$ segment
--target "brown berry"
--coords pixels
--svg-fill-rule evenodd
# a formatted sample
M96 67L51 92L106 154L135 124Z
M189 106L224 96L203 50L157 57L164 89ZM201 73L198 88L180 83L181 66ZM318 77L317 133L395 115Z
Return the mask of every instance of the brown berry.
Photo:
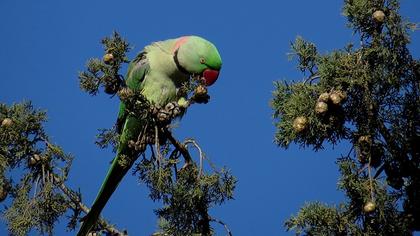
M132 140L129 140L128 143L128 147L130 148L134 148L136 146L136 142Z
M344 92L340 91L334 91L330 93L329 98L333 104L337 105L341 104L344 99L346 98L346 94Z
M200 85L196 87L194 92L196 95L197 96L203 96L207 94L207 88L205 86L201 85Z
M383 23L385 20L385 15L383 11L382 10L378 10L373 13L373 18L376 22L381 23Z
M40 159L42 159L40 155L36 154L34 154L29 160L29 164L30 166L34 166L42 160Z
M12 119L8 118L7 118L3 119L3 120L1 124L1 127L9 127L13 125L13 123Z
M358 140L358 143L361 145L370 145L372 143L371 136L369 135L362 135L364 136L360 136Z
M368 213L373 212L376 208L376 204L372 201L368 201L364 206L363 208L364 212Z
M135 94L134 93L130 88L125 87L121 89L118 92L118 96L119 96L121 100L126 101L131 97Z
M315 108L315 112L318 114L325 114L328 110L328 104L322 101L318 101L320 102L317 102Z
M325 92L321 94L320 95L318 99L319 102L322 102L327 103L329 100L329 93Z
M175 107L172 111L172 116L174 117L178 116L181 112L180 108L179 107Z
M29 165L32 166L36 165L37 161L34 157L31 157L29 160Z
M36 161L40 161L41 160L41 156L37 154L34 154L34 158Z
M169 114L164 111L162 111L158 113L157 116L158 120L162 122L168 121L169 118Z
M103 60L105 64L110 64L114 58L114 57L112 53L108 53L103 56Z
M171 111L176 107L175 103L171 102L167 104L166 103L165 110L167 111Z
M300 117L295 118L293 123L293 127L296 133L297 131L297 133L301 132L307 128L308 122L307 118L302 116L298 116Z

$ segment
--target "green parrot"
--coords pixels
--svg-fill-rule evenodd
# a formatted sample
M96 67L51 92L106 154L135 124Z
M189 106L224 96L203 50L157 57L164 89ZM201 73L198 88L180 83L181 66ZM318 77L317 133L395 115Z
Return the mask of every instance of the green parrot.
M216 47L210 42L198 36L185 36L179 38L156 42L149 45L144 48L129 65L125 82L127 87L135 91L140 91L143 96L151 103L162 107L171 102L176 102L181 106L185 106L185 99L177 92L182 84L194 76L200 76L206 86L212 85L218 78L222 63L220 55ZM128 113L125 108L125 104L121 101L116 127L120 137L116 156L114 159L90 211L82 220L82 225L77 235L80 236L86 236L96 224L102 210L122 179L131 167L141 151L137 151L128 145L130 140L137 140L145 125L141 120L133 115ZM122 154L130 159L129 164L121 165Z

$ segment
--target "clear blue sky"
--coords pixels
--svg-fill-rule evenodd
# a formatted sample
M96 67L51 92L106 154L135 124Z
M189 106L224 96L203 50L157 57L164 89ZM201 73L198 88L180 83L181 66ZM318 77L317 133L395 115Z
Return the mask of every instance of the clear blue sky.
M113 156L112 152L100 150L94 145L94 138L98 128L107 128L114 124L118 108L118 101L103 94L93 98L79 90L76 72L83 69L87 58L102 55L101 38L117 30L135 47L130 54L131 58L146 45L154 41L186 35L195 34L209 39L219 48L224 64L219 80L210 89L211 100L209 104L193 106L184 118L175 134L180 138L195 137L212 161L219 166L228 166L239 180L236 191L236 199L212 210L212 215L225 221L236 236L271 235L288 235L283 226L284 220L299 209L307 201L319 200L327 203L336 204L343 200L343 194L336 190L337 176L336 158L347 149L345 144L316 153L292 145L288 150L282 150L273 143L274 129L269 103L274 80L287 79L301 80L302 76L295 70L295 64L287 60L290 43L298 34L317 44L320 52L327 53L355 39L346 25L346 21L341 13L342 1L333 0L257 1L150 1L32 1L2 0L0 4L0 101L9 104L27 99L32 100L35 106L48 110L49 120L46 127L51 139L76 157L70 175L70 187L81 189L86 203L91 204L104 177ZM128 228L130 235L149 235L155 230L157 220L152 210L160 205L148 200L146 187L138 184L133 176L128 174L103 211L103 215L121 228ZM402 4L402 13L414 22L420 22L420 1L404 0ZM418 31L412 35L412 52L418 58L420 54ZM74 235L66 232L63 221L57 226L55 235ZM6 235L5 224L0 222L0 235ZM217 226L218 235L223 235L221 228Z

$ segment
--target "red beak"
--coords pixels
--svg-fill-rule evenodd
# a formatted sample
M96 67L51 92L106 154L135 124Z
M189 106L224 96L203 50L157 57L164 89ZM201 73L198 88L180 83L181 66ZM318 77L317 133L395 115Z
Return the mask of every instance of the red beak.
M209 86L215 83L219 75L219 71L210 69L207 69L203 71L203 76L206 86Z

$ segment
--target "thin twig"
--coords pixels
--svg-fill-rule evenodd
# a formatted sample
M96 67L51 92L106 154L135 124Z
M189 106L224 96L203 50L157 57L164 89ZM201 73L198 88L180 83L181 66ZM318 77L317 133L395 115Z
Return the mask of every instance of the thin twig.
M151 163L155 164L155 160L157 163L157 158L155 153L154 148L152 144L149 144L149 145L151 152L151 159L153 162Z
M199 171L198 178L200 178L203 172L203 161L205 157L204 158L204 153L203 153L201 148L195 140L191 139L188 139L184 141L186 147L190 143L198 150L200 159L199 167Z
M369 165L367 164L363 166L362 169L361 168L358 172L358 174L360 174L367 168L368 168Z
M385 168L385 164L382 164L377 170L373 178L376 179L382 172Z
M58 186L63 193L77 206L74 206L80 209L87 214L91 210L86 205L81 202L79 197L75 196L74 192L65 185L61 178L54 174L51 174L53 179L54 179L54 184ZM101 217L100 217L98 221L99 225L106 231L112 235L123 236L128 235L124 232L120 231L114 227Z
M180 152L184 158L185 160L186 165L190 164L192 162L192 158L186 147L172 136L172 134L168 129L164 128L163 127L163 132L165 135L169 140Z
M368 172L369 181L370 185L370 190L371 200L374 202L373 184L373 182L371 174L371 157L369 157Z
M170 161L171 159L176 161L177 163L180 153L178 149L174 149L176 150L173 150L169 157ZM176 162L173 166L174 169L175 179L178 179L178 172L177 165Z
M207 157L204 154L201 156L204 161L204 159L207 160L207 161L214 172L219 173L217 166ZM188 139L184 142L187 143L192 140L193 141L194 141L197 146L199 145L195 142L196 141L192 139Z
M46 140L46 138L42 137L38 138L43 141L47 147L48 148L52 149L54 146L55 145L53 145Z
M352 152L354 150L354 146L353 144L349 151L347 155L347 156L349 159Z
M37 193L38 184L40 177L38 174L36 181L35 180L34 192L33 197L34 199Z
M212 221L218 223L224 226L224 227L226 231L228 236L233 236L232 232L231 231L225 223L218 219L212 218L211 216L210 221Z
M162 164L163 157L160 151L159 139L158 134L159 136L158 126L155 126L155 146L157 157L158 163L158 167L160 168L161 166L161 162Z
M318 79L321 77L317 74L313 75L308 78L306 78L303 84L306 84L308 81L311 85L312 83L312 81L316 79Z
M42 181L45 186L46 181L45 180L45 168L43 163L42 166Z

